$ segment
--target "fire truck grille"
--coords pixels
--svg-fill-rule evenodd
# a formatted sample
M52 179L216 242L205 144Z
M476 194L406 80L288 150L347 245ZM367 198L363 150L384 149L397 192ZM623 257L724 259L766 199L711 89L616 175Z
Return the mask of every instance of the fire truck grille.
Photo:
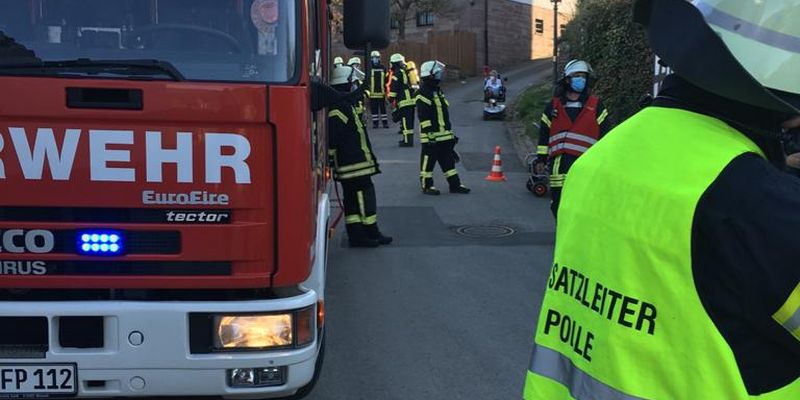
M68 276L72 275L95 276L213 276L222 276L231 275L232 270L231 263L227 262L140 262L118 261L101 260L97 261L59 261L47 262L47 275L63 275Z

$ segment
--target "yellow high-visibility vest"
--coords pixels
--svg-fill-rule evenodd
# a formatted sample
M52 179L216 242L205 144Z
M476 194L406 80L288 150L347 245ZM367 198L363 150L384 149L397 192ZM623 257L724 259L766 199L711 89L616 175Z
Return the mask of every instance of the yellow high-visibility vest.
M693 280L691 239L694 213L700 198L730 162L744 153L764 154L751 140L720 120L683 110L653 107L645 109L615 129L575 162L566 181L560 205L554 259L535 335L535 347L524 390L525 400L643 400L800 400L800 379L759 397L748 395L732 350L702 305ZM672 149L689 148L676 162Z

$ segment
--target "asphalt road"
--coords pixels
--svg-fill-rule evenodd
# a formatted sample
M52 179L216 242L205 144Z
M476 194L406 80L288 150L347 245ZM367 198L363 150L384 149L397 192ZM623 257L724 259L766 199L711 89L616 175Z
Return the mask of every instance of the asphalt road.
M419 143L413 148L398 148L397 128L370 130L373 146L384 172L374 178L379 206L378 219L383 233L394 236L396 243L377 249L347 249L342 228L334 239L330 253L327 310L327 354L321 377L309 400L393 400L460 399L493 400L520 399L536 319L552 253L554 226L547 199L536 198L525 189L527 171L513 152L503 121L482 121L482 81L472 79L466 83L456 83L445 88L455 132L461 138L458 148L464 161L458 167L465 185L473 189L472 195L450 195L440 169L434 173L438 188L445 189L440 197L424 196L419 190ZM530 84L549 78L550 63L533 63L508 73L509 101ZM504 168L509 181L502 183L485 182L496 144L505 151ZM476 235L513 233L504 237L470 237L458 233L460 227Z

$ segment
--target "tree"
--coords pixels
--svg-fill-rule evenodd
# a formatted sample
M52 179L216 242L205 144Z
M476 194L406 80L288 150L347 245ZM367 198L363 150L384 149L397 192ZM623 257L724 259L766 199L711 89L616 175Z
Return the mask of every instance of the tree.
M445 15L455 10L452 0L391 0L391 18L398 22L398 36L400 40L405 39L406 25L407 21L413 21L416 15L415 11L425 11L432 12L438 16ZM333 32L340 34L343 32L343 0L331 0L331 27Z
M411 8L413 7L418 0L392 0L391 3L392 9L391 14L391 18L398 23L398 38L401 40L405 39L405 34L406 22L408 21Z
M653 82L653 54L648 44L646 35L643 29L631 20L634 0L579 0L575 17L568 25L560 47L565 59L578 58L589 61L598 79L594 88L595 93L600 95L612 116L612 122L622 122L640 109L638 100L651 90Z
M335 34L342 34L343 30L343 0L330 0L330 21L331 31Z
M405 39L406 25L407 21L413 21L416 15L415 11L422 11L431 12L439 16L452 12L455 8L451 0L391 0L391 16L398 24L398 38L401 40Z

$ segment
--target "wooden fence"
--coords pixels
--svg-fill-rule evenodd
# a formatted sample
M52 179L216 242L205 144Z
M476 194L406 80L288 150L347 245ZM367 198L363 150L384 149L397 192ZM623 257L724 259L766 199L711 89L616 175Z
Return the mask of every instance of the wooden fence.
M458 77L471 76L479 73L477 59L477 39L475 33L462 31L444 31L440 32L427 32L426 41L415 41L409 40L391 43L389 47L383 51L385 58L394 53L402 53L407 60L414 61L419 68L424 61L431 60L438 60L447 64L450 76L458 75Z
M438 32L429 32L422 38L393 42L385 49L381 50L383 61L386 65L390 55L398 52L404 55L407 60L416 62L418 69L425 60L439 60L448 65L448 78L457 78L473 76L482 72L478 63L477 46L477 37L475 33L463 31L442 31ZM346 49L339 39L333 41L333 56L342 56L346 62L354 53L355 51Z

